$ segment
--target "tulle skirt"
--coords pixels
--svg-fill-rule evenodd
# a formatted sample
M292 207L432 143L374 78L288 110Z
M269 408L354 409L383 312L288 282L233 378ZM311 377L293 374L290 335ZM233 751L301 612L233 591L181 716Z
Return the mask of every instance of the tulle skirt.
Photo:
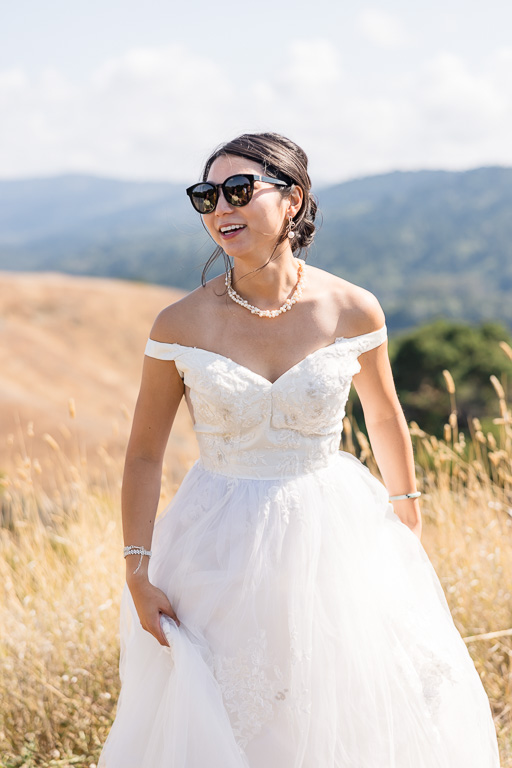
M466 646L453 622L440 582L418 538L395 515L384 486L354 456L341 451L327 468L300 476L266 480L225 476L205 469L199 460L188 473L170 505L156 522L149 566L150 581L166 593L182 624L179 628L170 620L165 626L171 647L165 648L141 628L128 587L122 592L120 673L122 684L116 718L100 757L99 768L499 768L497 741L488 699Z

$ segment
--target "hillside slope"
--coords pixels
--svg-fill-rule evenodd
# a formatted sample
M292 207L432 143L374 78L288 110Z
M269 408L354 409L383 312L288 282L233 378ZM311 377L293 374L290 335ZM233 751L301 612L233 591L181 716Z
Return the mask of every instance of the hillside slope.
M393 331L410 328L440 315L472 323L493 319L512 327L512 168L490 167L461 172L435 171L396 172L344 182L318 191L320 211L317 234L308 260L374 292L386 307L389 326ZM184 185L122 181L85 176L65 176L46 179L0 182L0 270L56 270L77 274L122 278L190 289L199 285L202 267L214 247L185 195Z
M51 448L41 437L48 432L65 451L97 469L112 458L118 460L124 453L140 379L145 342L157 313L181 295L179 291L113 280L77 277L59 274L0 273L0 469L14 459L20 462L26 454L43 463ZM194 457L196 450L187 408L180 408L169 445L168 460L171 464L177 448L185 461ZM71 419L68 406L70 397L75 401L76 417ZM181 476L183 467L169 466L170 475Z

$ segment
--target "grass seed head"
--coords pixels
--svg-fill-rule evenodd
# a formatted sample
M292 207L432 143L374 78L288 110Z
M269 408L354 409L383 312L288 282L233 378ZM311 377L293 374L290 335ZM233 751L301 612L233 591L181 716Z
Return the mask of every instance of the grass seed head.
M453 378L449 370L445 369L442 372L445 379L446 384L449 394L454 394L456 390L455 391L455 386Z

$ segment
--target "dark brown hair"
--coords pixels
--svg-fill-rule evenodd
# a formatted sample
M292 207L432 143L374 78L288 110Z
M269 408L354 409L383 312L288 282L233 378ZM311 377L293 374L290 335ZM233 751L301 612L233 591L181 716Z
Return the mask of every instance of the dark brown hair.
M211 166L218 157L225 155L234 155L252 160L262 165L265 174L287 182L288 187L277 187L283 196L290 196L294 185L301 187L304 195L301 207L293 219L295 237L290 241L292 252L298 251L301 256L305 257L308 248L313 240L315 232L315 218L318 204L311 193L311 181L307 170L308 160L306 153L296 144L289 139L277 133L266 132L264 133L244 134L222 145L214 151L205 163L202 176L203 181L207 180ZM223 256L227 270L231 266L228 258L222 247L218 246L205 264L202 274L202 285L205 285L207 272L219 256ZM287 223L285 222L277 241L272 256L279 244L287 238Z

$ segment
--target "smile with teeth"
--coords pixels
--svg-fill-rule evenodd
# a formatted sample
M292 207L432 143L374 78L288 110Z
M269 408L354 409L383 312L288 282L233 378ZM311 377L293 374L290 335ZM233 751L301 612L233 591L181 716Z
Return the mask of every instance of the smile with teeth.
M239 224L232 224L234 225L229 225L220 227L220 230L221 234L227 234L245 228L245 225Z

